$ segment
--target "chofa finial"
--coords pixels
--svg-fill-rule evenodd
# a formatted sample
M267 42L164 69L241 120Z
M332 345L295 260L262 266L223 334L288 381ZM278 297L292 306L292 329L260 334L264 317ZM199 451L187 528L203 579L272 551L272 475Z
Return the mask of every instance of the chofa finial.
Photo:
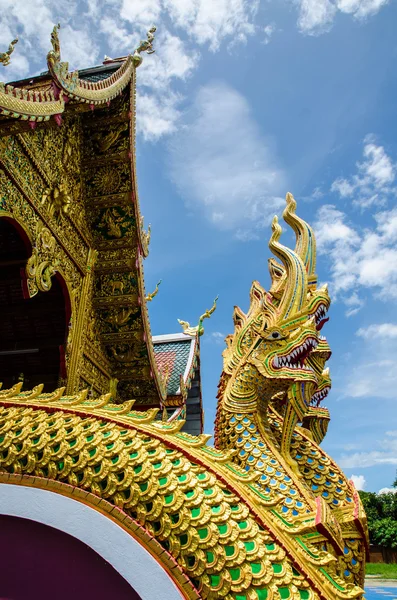
M187 322L178 319L178 321L182 327L183 331L186 335L195 336L198 334L198 336L202 336L204 333L204 328L202 324L203 320L210 317L216 309L216 304L218 299L218 295L215 299L211 308L207 310L200 316L199 321L197 326L193 327Z
M12 40L9 46L7 51L3 53L0 53L0 64L2 64L6 66L10 64L10 55L14 52L14 48L18 41L18 38L14 38L16 39Z
M149 29L147 33L147 40L141 40L140 44L133 54L133 57L136 68L141 64L143 59L141 55L142 52L146 52L149 54L155 53L155 49L153 47L154 35L157 28L154 26Z

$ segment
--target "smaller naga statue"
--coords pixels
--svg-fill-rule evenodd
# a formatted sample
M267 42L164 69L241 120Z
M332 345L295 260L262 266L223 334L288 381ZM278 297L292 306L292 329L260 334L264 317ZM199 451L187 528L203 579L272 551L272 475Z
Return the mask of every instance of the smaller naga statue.
M16 39L12 40L8 48L8 50L3 53L0 53L0 64L2 64L6 66L10 64L10 57L14 50L14 48L18 41L18 38L14 38Z

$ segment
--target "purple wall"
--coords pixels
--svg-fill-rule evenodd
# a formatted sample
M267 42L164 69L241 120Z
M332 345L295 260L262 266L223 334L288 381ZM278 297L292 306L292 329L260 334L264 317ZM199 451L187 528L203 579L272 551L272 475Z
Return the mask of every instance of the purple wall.
M113 567L89 547L72 536L48 526L26 519L0 515L0 600L141 600L139 596Z

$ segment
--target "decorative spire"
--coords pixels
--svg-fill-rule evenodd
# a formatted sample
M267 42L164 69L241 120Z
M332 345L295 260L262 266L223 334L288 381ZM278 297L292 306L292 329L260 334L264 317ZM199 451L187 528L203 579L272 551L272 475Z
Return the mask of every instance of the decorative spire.
M311 227L302 219L296 215L296 210L297 204L292 194L287 192L286 199L287 205L283 213L283 217L286 223L292 227L296 235L296 243L295 252L301 259L306 268L308 276L308 285L316 283L317 279L315 271L316 269L316 242L314 233Z
M153 292L148 294L147 294L145 298L146 302L151 302L153 299L158 293L160 284L161 284L162 280L160 279L157 283L155 288Z
M156 28L154 25L147 33L147 40L141 40L140 44L133 54L134 63L136 68L142 63L143 59L141 55L142 52L146 52L149 54L155 53L155 49L153 48L154 34L156 32Z
M187 322L182 320L177 319L182 327L184 333L193 337L197 335L201 337L204 333L204 328L202 324L203 320L210 317L216 309L216 304L218 299L218 295L214 301L212 307L206 311L200 316L199 321L197 326L193 327Z
M10 55L14 52L14 48L18 41L18 38L15 38L10 44L7 51L3 53L0 53L0 64L2 64L6 66L10 64Z
M307 294L307 275L306 270L300 257L293 251L279 243L279 241L282 231L281 226L279 225L277 216L274 216L272 224L272 235L269 243L269 247L273 254L282 261L286 270L286 281L279 307L279 310L283 318L290 318L301 309L306 298Z

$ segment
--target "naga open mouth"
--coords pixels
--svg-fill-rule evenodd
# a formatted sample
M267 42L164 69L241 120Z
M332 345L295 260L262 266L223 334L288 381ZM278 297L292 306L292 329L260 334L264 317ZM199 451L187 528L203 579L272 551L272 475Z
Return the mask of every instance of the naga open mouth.
M330 390L330 386L326 386L321 390L317 391L312 397L310 402L311 406L318 407L322 401L328 394Z
M273 367L278 368L286 367L294 369L301 369L314 370L309 366L303 364L308 355L315 349L319 342L313 337L308 337L304 343L297 347L290 353L281 357L276 355L273 359Z
M313 316L314 316L317 330L320 331L324 325L329 319L330 318L326 317L327 312L327 308L325 304L321 303L318 307Z

